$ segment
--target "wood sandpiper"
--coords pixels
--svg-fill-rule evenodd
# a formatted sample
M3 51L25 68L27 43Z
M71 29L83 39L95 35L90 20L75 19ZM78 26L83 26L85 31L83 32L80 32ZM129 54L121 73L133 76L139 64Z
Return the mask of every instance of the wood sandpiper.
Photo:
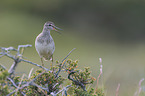
M35 42L35 46L36 50L38 53L41 59L42 66L44 66L43 59L46 60L52 60L53 63L53 54L55 50L55 44L53 39L51 35L50 34L50 30L54 30L58 32L57 29L61 30L61 29L55 26L53 22L48 21L48 22L45 23L42 31L36 38Z

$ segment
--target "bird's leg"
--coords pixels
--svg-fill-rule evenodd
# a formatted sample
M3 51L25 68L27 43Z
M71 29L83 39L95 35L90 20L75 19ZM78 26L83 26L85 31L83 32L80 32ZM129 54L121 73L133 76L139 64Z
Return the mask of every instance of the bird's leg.
M51 58L50 59L52 68L53 66L53 54Z
M41 62L43 67L44 67L43 58L41 58Z
M54 71L53 66L53 54L51 58L50 58L52 70Z
M53 54L51 58L52 58L51 62L52 60L52 66L53 64Z

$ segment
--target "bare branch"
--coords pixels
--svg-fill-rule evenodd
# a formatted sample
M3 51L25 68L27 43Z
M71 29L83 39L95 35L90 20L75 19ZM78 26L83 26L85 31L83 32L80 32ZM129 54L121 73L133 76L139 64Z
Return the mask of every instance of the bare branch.
M20 64L21 61L26 62L30 64L32 64L41 68L47 71L48 71L50 70L46 68L37 64L27 60L25 60L21 58L23 54L23 53L24 52L20 53L21 50L20 49L21 47L23 52L24 48L33 46L28 44L26 45L19 45L17 49L16 49L12 47L4 48L6 47L0 47L2 51L0 54L1 56L0 57L5 56L6 56L14 60L14 62L11 66L8 72L10 73L10 77L13 73L14 75L14 72L19 62ZM18 53L16 55L12 55L11 56L10 51L15 51Z
M14 60L16 59L15 56L12 55L6 52L4 52L0 53L4 56L6 56Z
M27 60L21 59L20 60L20 61L26 62L30 64L34 65L43 69L47 71L48 71L52 72L50 70L40 65Z
M7 95L8 96L10 96L14 93L28 86L33 85L34 85L33 82L40 76L44 73L46 72L44 71L38 75L33 79L20 87L16 87L18 88Z
M11 78L7 77L8 80L11 81L11 82L14 86L15 87L17 88L18 87Z
M34 68L31 68L30 73L29 71L28 80L31 76L32 72Z
M77 48L73 48L68 54L62 61L59 66L59 69L57 73L56 74L55 79L61 71L61 70L64 65L66 61L65 60L73 51L74 50ZM64 61L65 61L65 62L64 63ZM62 65L62 63L63 63L63 64Z
M53 96L56 96L60 93L64 91L65 91L65 95L67 96L66 90L70 87L71 87L71 83L70 85L68 85L58 92L56 94L53 92L49 93Z
M53 87L54 88L56 88L54 87L60 83L56 83Z
M73 48L68 54L62 61L63 62L72 52L73 51L77 48Z
M47 88L45 88L33 82L30 84L39 88L47 91L48 93L49 91L49 89Z
M74 71L70 73L69 72L68 79L74 82L76 84L74 85L78 85L85 91L86 91L86 87L83 83L72 78L71 79L71 75L75 73Z
M58 94L63 91L67 90L67 88L71 87L71 83L70 85L68 85L58 92L55 94Z
M13 73L14 74L16 66L17 66L20 61L18 60L20 59L16 59L8 71L10 73L10 77Z
M33 46L29 44L25 45L19 45L17 50L17 54L20 54L20 48L24 48L31 47Z
M16 51L18 50L13 47L4 48L6 47L0 47L1 50L8 51Z
M19 88L20 88L22 81L24 78L24 73L21 78L21 80L16 90L16 94L15 92L16 96Z
M8 80L12 82L10 83L12 83L14 87L18 88L18 87L11 78L7 77ZM23 94L25 96L25 95L22 91L21 94ZM8 94L8 96L9 96L9 95Z
M6 67L0 64L0 67L5 70L6 70Z

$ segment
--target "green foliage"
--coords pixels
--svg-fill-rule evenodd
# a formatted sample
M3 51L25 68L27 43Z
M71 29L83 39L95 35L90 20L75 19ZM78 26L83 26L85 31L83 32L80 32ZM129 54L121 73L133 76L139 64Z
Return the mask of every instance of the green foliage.
M28 95L32 95L30 94L36 95L40 94L38 95L44 95L47 94L48 96L51 92L55 92L55 93L59 91L60 87L60 86L63 82L65 79L63 77L59 76L59 78L55 78L55 75L51 72L49 71L44 73L35 80L35 83L39 85L39 86L46 87L46 85L49 90L49 92L42 90L39 88L33 86L29 86L29 87L25 89L28 90L29 90L27 94ZM42 70L37 70L34 75L30 78L33 79L38 75L44 71ZM45 94L43 93L45 92Z
M7 84L8 83L6 79L6 78L9 74L8 71L1 68L0 69L0 94L3 96L7 95L9 92L9 88Z
M90 90L85 91L79 88L72 89L74 90L74 96L105 96L103 90L101 89L96 90L93 88L88 89Z
M102 89L97 89L96 92L97 96L104 96L104 90Z
M99 95L95 94L94 89L93 88L89 88L91 89L87 91L83 91L82 89L76 89L74 90L75 96L105 96L103 95Z
M13 92L12 95L16 95L20 96L26 94L24 95L31 96L44 96L49 95L53 93L57 95L61 92L58 91L65 89L64 91L67 92L64 94L69 94L75 96L104 96L103 90L99 89L96 92L94 88L89 88L87 91L86 88L89 84L94 84L92 83L96 80L95 78L91 76L91 72L90 72L88 67L83 70L77 69L78 61L73 61L70 59L67 60L62 61L64 62L59 63L59 61L56 61L56 66L52 66L49 71L43 70L42 69L36 70L34 74L29 78L17 76L13 76L13 78L9 77L9 75L8 71L1 68L0 71L0 94L3 96L4 96L12 92ZM70 90L66 91L67 87L63 88L65 87L62 88L62 84L64 87L64 81L69 82L67 85L71 84L69 85L72 86L67 88ZM67 77L61 75L66 73ZM60 72L61 70L61 74ZM71 93L70 91L71 89Z
M77 68L77 65L78 61L73 61L69 59L67 62L68 64L66 71L67 69L68 74L71 74L72 73L70 80L74 81L72 83L73 88L72 86L71 91L75 92L71 94L75 95L73 96L104 96L104 93L102 89L97 89L96 92L94 88L91 88L88 90L85 89L88 84L93 84L96 79L95 78L91 76L91 72L89 71L89 67L86 67L83 71L79 69L75 69Z

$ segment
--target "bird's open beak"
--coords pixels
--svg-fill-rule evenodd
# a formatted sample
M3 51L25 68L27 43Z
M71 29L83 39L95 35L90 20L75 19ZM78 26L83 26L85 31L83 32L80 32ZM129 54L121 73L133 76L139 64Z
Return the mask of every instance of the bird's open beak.
M59 33L61 34L62 33L57 30L63 30L55 26L53 26L53 30L54 30Z

